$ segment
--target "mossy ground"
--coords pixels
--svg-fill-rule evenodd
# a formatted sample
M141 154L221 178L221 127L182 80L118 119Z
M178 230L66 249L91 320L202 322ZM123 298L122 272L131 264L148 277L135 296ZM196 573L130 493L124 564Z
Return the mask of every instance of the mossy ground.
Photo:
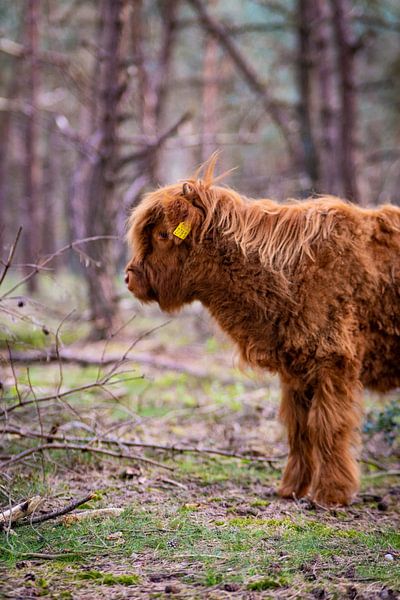
M112 506L125 508L119 517L66 524L51 522L0 534L0 598L70 598L76 600L134 598L317 598L348 599L396 598L400 590L400 481L398 477L374 477L377 468L363 463L363 491L351 507L328 511L302 503L281 500L274 494L284 461L268 463L197 453L168 453L149 449L144 455L171 467L173 471L110 458L59 451L47 452L43 465L39 455L10 471L5 481L15 500L38 493L48 498L45 509L56 507L96 489L96 496L83 510ZM88 431L106 432L112 425L114 434L157 444L181 444L278 457L286 453L285 436L277 421L278 382L269 376L253 380L233 369L229 343L211 332L204 316L195 309L141 342L138 350L173 359L183 372L136 364L133 357L126 374L119 376L111 397L97 389L77 392L68 399L69 406L57 404L41 412L42 425L47 432L56 423L59 431L68 423L68 435L88 435ZM373 417L364 434L365 452L388 469L398 469L398 446L395 439L375 423L387 422ZM30 384L41 394L55 388L59 377L58 364L36 365L29 369ZM66 365L63 371L63 385L72 388L96 379L99 369ZM164 318L147 311L134 322L131 336L138 335ZM379 413L385 406L383 397L367 396L367 412ZM32 409L20 416L25 425L37 429L37 414ZM133 337L110 342L109 350L123 352ZM101 346L76 344L76 352L101 354ZM26 367L17 367L21 389L28 383ZM14 438L7 440L7 451L22 448L21 442ZM201 368L208 376L194 376L192 367ZM11 374L6 382L10 395L14 388ZM36 441L23 442L24 447Z

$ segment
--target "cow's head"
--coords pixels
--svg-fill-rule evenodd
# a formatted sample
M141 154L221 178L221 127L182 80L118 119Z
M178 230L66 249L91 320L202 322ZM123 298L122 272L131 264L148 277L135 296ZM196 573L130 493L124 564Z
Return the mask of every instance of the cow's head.
M198 242L202 223L204 222L204 208L200 200L198 184L194 182L187 182L165 187L148 194L133 212L129 222L128 241L133 255L126 267L126 283L130 291L142 302L157 301L163 310L172 311L193 300L193 274L187 263L193 248Z

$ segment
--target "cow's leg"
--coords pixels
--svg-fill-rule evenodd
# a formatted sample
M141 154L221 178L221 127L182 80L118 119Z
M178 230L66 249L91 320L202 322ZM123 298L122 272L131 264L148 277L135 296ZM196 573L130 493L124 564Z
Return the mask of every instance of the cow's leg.
M354 378L349 377L350 370L342 369L338 372L326 369L319 373L319 382L315 387L311 406L308 417L308 427L310 439L313 445L314 469L310 493L311 497L318 503L325 505L348 505L359 487L359 468L354 454L355 448L359 442L359 430L361 414L360 403L361 387Z
M282 397L280 409L280 418L287 428L289 447L289 454L288 461L283 476L279 492L282 497L289 498L295 497L299 498L306 495L311 482L313 466L313 461L312 446L307 427L308 421L308 414L311 401L312 393L311 389L299 390L294 388L282 382Z

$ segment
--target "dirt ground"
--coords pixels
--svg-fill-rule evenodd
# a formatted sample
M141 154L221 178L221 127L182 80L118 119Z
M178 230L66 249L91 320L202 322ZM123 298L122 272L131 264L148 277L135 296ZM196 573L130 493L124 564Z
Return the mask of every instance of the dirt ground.
M95 490L95 498L82 508L83 512L108 506L124 509L122 513L111 518L89 518L75 522L51 522L0 534L0 597L18 599L42 597L77 600L139 598L223 599L228 598L390 599L400 597L400 507L399 446L396 434L379 425L387 405L398 399L398 391L384 399L367 393L361 492L350 507L327 510L304 501L283 501L275 493L287 451L284 432L277 421L279 390L277 379L266 375L250 376L235 369L231 346L196 308L140 341L130 354L128 373L113 388L113 397L95 390L77 393L68 400L68 407L53 404L42 416L44 431L64 431L66 435L113 432L122 440L135 440L150 444L196 448L205 451L177 452L153 448L137 449L137 454L160 463L159 467L136 461L69 452L47 452L44 465L39 455L11 470L4 481L16 500L38 493L46 499L42 510L50 510ZM56 362L29 368L32 385L44 392L56 384L59 373ZM63 384L73 388L91 380L98 368L71 363L64 367ZM135 335L140 335L165 317L144 311L135 322ZM75 342L67 348L82 357L102 355L102 347ZM131 340L129 336L109 343L105 356L123 352ZM218 449L231 454L253 456L250 460L210 453ZM33 429L33 413L21 415L21 422ZM20 366L19 375L23 381L25 366Z

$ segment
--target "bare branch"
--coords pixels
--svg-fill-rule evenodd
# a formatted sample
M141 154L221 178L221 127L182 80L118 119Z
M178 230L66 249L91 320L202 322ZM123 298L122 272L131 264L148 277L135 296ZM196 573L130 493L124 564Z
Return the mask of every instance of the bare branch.
M131 162L147 158L148 155L160 149L167 140L174 135L185 122L192 118L191 112L186 112L180 117L178 121L153 141L149 142L145 148L121 158L117 167L120 169Z
M2 300L10 295L17 289L33 277L42 269L46 266L53 260L68 250L71 249L78 250L80 244L101 240L106 239L119 239L118 236L110 235L112 236L92 236L71 242L49 256L41 263L33 266L33 270L24 277L8 291L0 297L0 300Z
M3 282L12 263L15 253L22 231L22 226L20 226L16 235L16 237L10 249L9 255L5 264L3 272L0 278L0 287Z
M54 511L48 512L44 514L17 522L16 522L14 526L17 527L28 525L38 524L53 519L57 518L66 514L74 510L83 504L91 500L95 495L93 491L84 497L74 501L62 508Z
M279 102L270 95L267 84L262 81L254 68L240 51L223 26L214 19L208 12L202 0L187 0L199 15L201 23L206 30L216 38L231 58L249 87L261 100L265 109L281 132L291 155L300 163L302 154L297 137L291 129L289 123L290 121L286 111Z
M142 462L154 466L172 471L174 470L173 468L163 464L144 457L122 452L116 452L102 448L94 447L86 445L82 445L69 443L46 443L23 451L3 463L0 468L0 472L11 466L21 462L31 455L42 452L46 450L72 450L87 453L92 453L105 455L122 459L128 459L134 461Z
M261 462L270 464L278 462L286 457L287 454L271 457L241 453L237 453L226 450L197 446L188 446L180 444L173 444L167 445L141 442L116 438L108 436L104 437L89 438L69 437L53 434L46 434L42 435L41 433L13 427L6 427L3 432L15 435L31 438L44 438L56 441L62 441L68 444L73 444L80 442L87 445L96 442L103 444L159 450L170 453L190 453L207 454L240 459L255 462Z
M39 496L35 496L20 503L8 509L0 510L0 530L4 528L9 527L16 521L21 518L26 517L36 510L39 505L42 501L42 498Z

